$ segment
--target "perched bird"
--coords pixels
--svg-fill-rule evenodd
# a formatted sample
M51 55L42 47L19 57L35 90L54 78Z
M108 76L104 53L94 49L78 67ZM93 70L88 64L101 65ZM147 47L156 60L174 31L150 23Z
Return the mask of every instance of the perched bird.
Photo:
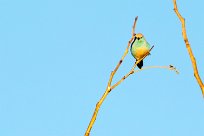
M149 44L141 33L137 33L139 34L136 34L132 43L131 42L131 46L130 50L132 55L136 60L136 61L143 58L149 51L150 50L150 46ZM143 65L143 61L144 60L140 61L141 62L137 64L138 68L141 69Z

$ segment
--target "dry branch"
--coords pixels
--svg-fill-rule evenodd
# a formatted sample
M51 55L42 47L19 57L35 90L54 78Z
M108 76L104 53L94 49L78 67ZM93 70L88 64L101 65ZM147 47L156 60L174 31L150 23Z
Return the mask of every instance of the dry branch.
M182 34L184 41L186 45L187 50L189 54L191 61L194 72L194 75L201 89L203 97L204 97L204 85L199 75L199 73L197 67L196 60L193 54L190 44L188 40L187 33L186 34L185 20L181 15L178 10L176 0L173 0L174 8L174 10L181 23L182 27Z
M123 77L121 78L123 79L121 79L116 83L112 86L110 92L112 90L122 82L130 75L134 73L134 70L138 63L140 63L145 57L149 55L151 50L152 50L154 46L152 46L150 50L148 50L150 51L146 53L140 60L136 61L129 73L128 73Z
M89 136L91 129L96 119L98 112L100 108L100 107L107 96L111 90L111 86L112 80L115 74L122 63L124 59L128 53L130 46L131 43L134 38L135 33L134 32L136 27L136 23L138 18L137 16L134 21L134 23L132 29L132 36L128 42L127 48L126 49L122 57L115 68L111 73L110 76L106 90L101 98L98 103L97 103L93 114L91 120L85 133L85 136Z
M150 52L154 46L152 46L152 47L149 51L144 57L137 61L135 63L129 73L128 73L121 79L113 85L111 85L112 81L112 80L115 74L119 68L122 63L124 59L128 53L130 47L130 43L131 44L133 40L135 35L135 31L137 19L139 17L136 17L134 21L134 23L132 29L132 36L128 42L127 47L125 50L124 54L123 55L113 71L111 72L107 86L107 87L103 95L97 103L93 114L87 129L84 136L89 136L90 132L95 121L99 110L101 105L102 105L103 102L106 98L109 93L122 82L130 75L134 73L136 73L135 68L137 65L139 63L147 56L151 53ZM175 68L174 67L170 65L169 68L171 70L175 70ZM157 66L159 67L157 68L163 68L161 67ZM152 67L155 68L157 67ZM164 68L166 68L165 66Z

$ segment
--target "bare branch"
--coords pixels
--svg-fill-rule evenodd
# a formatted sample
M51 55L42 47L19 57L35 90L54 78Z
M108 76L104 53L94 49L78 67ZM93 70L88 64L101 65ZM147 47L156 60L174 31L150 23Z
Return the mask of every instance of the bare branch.
M135 34L136 24L138 17L138 15L135 19L132 30L132 36L136 35Z
M193 54L190 44L188 40L187 33L186 34L185 20L181 15L178 10L176 2L176 0L173 0L174 8L174 10L181 23L182 27L182 34L184 41L186 45L187 50L189 54L191 61L194 72L194 75L201 89L203 97L204 97L204 85L199 75L197 67L196 60Z
M156 68L157 69L164 69L171 70L176 72L176 74L179 74L179 72L174 66L170 65L168 66L151 66L145 67L141 69L133 71L135 72L133 73L139 72L145 70Z
M151 50L152 50L154 46L151 47L151 48L140 60L136 61L129 73L128 73L123 77L116 83L112 86L110 92L112 90L122 82L130 75L134 73L134 70L138 63L140 63L145 57L149 55Z
M111 86L112 80L115 74L119 68L122 63L124 59L128 53L130 46L131 43L134 37L134 33L136 26L136 22L138 17L136 17L134 21L134 23L132 29L132 36L128 42L127 48L126 49L122 57L118 63L115 68L111 73L110 76L106 90L103 95L100 99L96 105L95 109L89 124L84 136L89 136L90 132L95 121L99 110L100 108L100 107L107 96L111 90Z

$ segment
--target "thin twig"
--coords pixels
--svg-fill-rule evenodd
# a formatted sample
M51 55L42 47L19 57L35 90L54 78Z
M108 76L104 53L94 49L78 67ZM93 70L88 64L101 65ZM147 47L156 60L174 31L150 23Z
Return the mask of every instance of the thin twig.
M136 24L138 17L138 15L135 19L132 30L132 36L136 35L135 34Z
M203 97L204 97L204 85L199 75L197 67L196 60L194 56L189 42L188 39L186 31L185 23L185 19L183 18L179 12L177 7L176 0L173 0L174 6L174 10L182 25L182 34L184 41L186 45L187 50L189 54L191 61L194 72L194 75L201 89Z
M167 66L151 66L145 67L141 69L137 70L134 70L136 66L137 63L136 62L130 72L123 77L116 83L111 87L111 91L112 90L120 84L129 76L132 74L145 70L155 68L166 69L175 71L178 75L179 73L179 72L175 67L171 65Z
M170 65L168 66L151 66L143 67L143 68L138 70L134 70L134 73L139 72L145 70L156 68L156 69L160 68L158 69L164 69L171 70L176 72L176 74L179 74L179 72L174 66Z
M111 85L111 90L110 91L114 89L116 87L122 82L130 75L134 73L134 70L137 65L136 63L135 63L129 73L128 73L123 77L116 83L112 86Z

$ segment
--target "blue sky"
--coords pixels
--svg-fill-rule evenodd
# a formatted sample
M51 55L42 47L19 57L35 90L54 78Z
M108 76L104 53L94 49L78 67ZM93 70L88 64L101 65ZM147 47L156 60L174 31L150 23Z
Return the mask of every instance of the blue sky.
M143 33L150 44L155 46L151 53L144 61L144 66L159 65L166 65L173 64L181 73L178 75L171 71L162 69L152 69L134 74L127 79L120 85L116 89L112 91L103 104L99 112L98 117L91 132L91 136L121 136L125 135L156 136L178 136L182 135L189 136L204 136L203 126L204 104L200 89L194 77L190 60L181 35L181 26L179 21L173 10L173 5L171 0L165 1L161 0L155 1L140 0L112 1L107 0L101 1L88 0L84 1L80 0L60 0L56 1L52 0L20 0L16 1L8 0L0 0L0 97L0 136L80 136L84 134L93 112L95 105L105 90L109 75L119 60L123 53L131 36L131 29L135 16L139 16L137 24L136 32ZM178 1L179 10L186 19L186 24L188 36L196 59L201 78L204 80L203 42L204 21L202 13L204 2L200 1L195 2L191 1ZM130 70L135 60L129 53L114 79L114 83Z

